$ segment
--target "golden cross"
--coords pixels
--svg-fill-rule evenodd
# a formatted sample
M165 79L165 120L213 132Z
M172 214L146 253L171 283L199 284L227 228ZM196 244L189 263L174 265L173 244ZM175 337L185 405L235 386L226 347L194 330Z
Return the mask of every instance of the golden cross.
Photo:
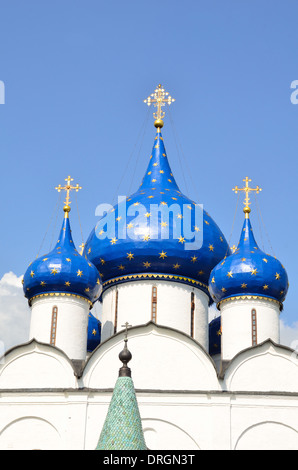
M154 92L143 102L146 103L149 107L152 103L157 109L156 113L152 113L155 120L155 124L154 122L155 127L159 128L163 127L163 119L165 116L165 112L162 111L162 107L164 107L166 103L169 105L176 100L169 95L169 93L164 91L165 90L160 83Z
M257 194L263 189L258 186L255 188L250 188L249 186L249 182L251 182L251 178L250 180L247 176L246 178L242 180L245 182L245 186L244 188L240 188L237 186L234 187L233 190L236 194L238 191L245 191L245 199L243 203L245 206L243 210L245 214L245 218L249 218L249 214L251 211L251 209L249 207L250 203L249 192L252 191L256 191L256 195Z
M70 203L71 205L70 196L70 192L71 190L75 190L77 192L83 188L78 185L74 186L70 183L73 181L73 177L72 179L71 176L67 176L69 177L65 179L66 183L66 185L65 186L61 186L59 183L59 186L55 188L59 193L63 190L66 191L66 198L65 202L64 211L66 214L67 217L70 210Z

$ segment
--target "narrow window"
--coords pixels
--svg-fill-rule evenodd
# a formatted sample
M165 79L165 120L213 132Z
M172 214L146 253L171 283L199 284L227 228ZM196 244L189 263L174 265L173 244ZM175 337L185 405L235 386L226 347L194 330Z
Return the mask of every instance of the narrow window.
M54 306L52 310L51 330L50 340L50 344L54 346L55 346L56 342L57 321L58 310L58 306Z
M258 345L257 344L257 314L255 309L252 309L251 313L252 329L252 346Z
M116 288L115 303L115 312L114 329L114 335L117 331L118 314L118 291Z
M191 314L190 331L190 335L193 339L194 335L194 319L195 305L195 301L194 294L192 291L191 296Z
M155 323L156 323L157 311L157 288L158 287L154 286L152 288L152 305L151 316L151 320Z

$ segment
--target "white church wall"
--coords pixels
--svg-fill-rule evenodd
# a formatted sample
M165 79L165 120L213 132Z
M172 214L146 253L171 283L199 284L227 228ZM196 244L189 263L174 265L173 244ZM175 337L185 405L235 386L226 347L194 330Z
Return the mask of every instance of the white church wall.
M122 326L127 322L133 326L144 324L152 320L152 288L156 287L157 291L156 314L156 323L162 325L177 329L189 335L191 334L191 293L194 293L194 321L193 336L207 351L208 347L208 296L199 289L180 283L169 281L160 281L156 280L137 281L124 283L110 288L103 293L102 312L102 339L105 340L114 334L115 323L116 321L116 333L124 328Z
M222 355L223 360L231 360L236 354L244 349L252 346L252 310L256 310L256 337L258 344L270 338L274 342L279 343L279 317L280 313L279 304L268 299L255 299L251 298L247 299L236 298L226 301L221 304L221 315L222 335L221 339Z
M13 349L5 356L5 359L0 366L0 390L3 389L49 388L67 388L76 386L76 380L72 365L63 352L48 346L40 344L33 340L31 342Z
M276 345L269 340L262 344L243 352L236 356L230 364L225 374L224 383L227 390L234 391L256 391L285 392L298 393L298 363L297 354L288 348Z
M240 450L298 450L298 396L272 395L261 394L252 396L245 394L235 394L231 403L231 420L232 424L231 433L231 449Z
M36 298L32 301L31 314L30 339L35 339L40 342L46 343L50 343L52 332L55 337L54 343L58 348L63 349L70 359L85 360L86 355L89 303L82 298L73 296L51 295L52 296ZM53 308L57 308L57 315L55 331L52 331Z
M216 390L220 388L215 367L212 360L202 347L188 336L175 330L150 323L129 331L129 349L132 354L132 360L129 364L132 369L133 378L136 389L177 390ZM96 388L107 388L114 387L121 364L118 356L123 347L123 333L120 333L101 345L90 358L87 364L81 381L85 387Z

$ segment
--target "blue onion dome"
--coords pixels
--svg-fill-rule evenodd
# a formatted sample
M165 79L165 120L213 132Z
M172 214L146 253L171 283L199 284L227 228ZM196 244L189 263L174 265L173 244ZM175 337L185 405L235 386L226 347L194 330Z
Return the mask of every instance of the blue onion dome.
M85 247L85 253L91 262L97 267L103 282L103 291L113 285L124 282L145 279L167 279L197 287L208 294L208 281L211 270L230 251L224 235L208 213L200 206L181 193L169 164L160 127L158 126L148 167L139 189L125 200L119 202L106 214L102 217L91 233Z
M89 313L88 321L87 342L87 352L91 352L95 350L96 347L100 344L101 340L101 322L91 313Z
M221 353L221 336L222 332L221 325L221 316L219 316L215 318L209 323L209 352L210 356L213 356Z
M90 307L98 298L102 289L102 285L98 271L94 265L87 259L79 254L74 244L71 233L69 218L68 214L70 210L69 206L64 207L65 214L59 238L55 247L51 252L36 259L29 267L24 275L23 286L25 296L30 303L34 298L54 294L78 296L85 299L90 302Z
M210 275L209 286L210 293L214 301L218 304L224 300L236 297L245 298L251 296L266 298L279 302L281 308L287 293L288 287L288 277L285 269L281 263L274 257L263 252L258 246L255 240L251 223L247 213L238 246L234 253L222 260L212 271Z

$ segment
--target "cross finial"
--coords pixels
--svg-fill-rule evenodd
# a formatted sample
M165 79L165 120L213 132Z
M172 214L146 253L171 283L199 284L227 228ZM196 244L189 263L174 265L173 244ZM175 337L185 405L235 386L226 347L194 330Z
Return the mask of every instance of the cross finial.
M149 107L152 103L157 109L156 113L152 113L155 120L154 125L158 128L162 128L164 123L163 124L163 119L165 116L165 112L162 111L162 107L164 107L166 103L169 105L176 100L169 95L169 93L164 91L165 90L160 83L156 89L155 89L154 93L149 96L144 102L145 103L146 103Z
M249 183L252 180L247 177L246 178L242 180L245 182L245 186L244 188L240 188L237 186L234 187L233 190L236 194L238 191L245 191L245 199L243 204L245 205L244 209L243 210L245 214L245 218L249 218L249 214L251 211L250 206L249 208L250 203L249 192L252 191L256 191L257 195L263 189L258 186L255 188L251 188L249 187Z
M69 213L71 209L70 208L71 201L70 200L70 192L71 190L75 190L77 192L83 188L78 185L78 184L75 186L72 185L73 178L70 177L72 176L67 176L69 177L65 179L66 183L65 187L60 185L55 188L59 193L63 190L66 191L66 197L64 209L66 219L67 217L68 219L68 213Z
M126 331L125 332L125 340L127 343L128 332L128 328L132 327L132 325L130 325L127 321L123 326L122 324L123 329L124 327Z

